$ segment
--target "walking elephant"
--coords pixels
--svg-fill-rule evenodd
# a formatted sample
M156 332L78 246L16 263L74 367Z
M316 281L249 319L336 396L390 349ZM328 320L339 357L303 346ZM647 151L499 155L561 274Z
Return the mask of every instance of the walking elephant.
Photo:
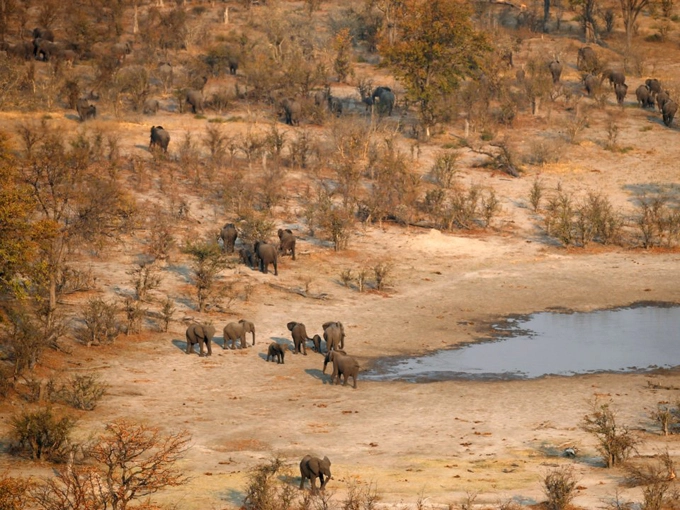
M649 89L653 97L654 96L655 96L661 92L662 90L661 82L659 80L654 78L650 78L645 80L645 84Z
M238 236L237 229L233 223L226 223L222 228L220 232L220 238L223 242L223 250L229 253L233 253L234 251L235 242Z
M636 90L636 97L639 104L641 108L654 108L654 98L652 94L647 85L640 85Z
M664 104L670 100L670 97L667 91L661 91L656 97L656 101L659 112L662 112Z
M377 104L378 112L381 115L386 113L389 116L391 116L395 101L395 96L392 90L388 87L379 86L372 92L371 99L373 105Z
M349 377L353 377L353 388L357 389L357 377L360 367L356 359L339 351L332 350L326 356L329 362L333 364L333 373L331 376L331 381L334 385L337 377L337 383L339 383L341 378L343 379L343 386L345 386Z
M294 355L300 352L306 355L306 341L312 341L316 352L320 352L320 345L321 337L315 334L313 338L307 337L306 328L303 323L291 322L287 323L288 330L292 332L291 333L294 345Z
M223 330L223 336L224 340L223 345L223 349L227 349L227 341L229 340L231 350L236 348L235 343L238 339L240 343L240 348L246 348L247 346L246 333L252 333L252 345L255 346L255 327L253 322L242 319L237 322L228 323Z
M590 73L596 72L596 71L599 66L597 55L593 49L589 46L585 46L578 50L577 59L577 68L578 70Z
M311 490L314 494L317 491L315 481L318 477L320 481L320 490L324 490L325 486L331 477L331 472L330 470L331 462L325 455L323 459L309 455L303 457L300 463L300 473L301 475L300 490L304 489L304 482L308 479L310 480Z
M344 348L344 340L345 336L343 324L339 322L328 322L323 324L323 331L324 329L323 337L326 342L327 351L342 349Z
M616 98L618 104L622 105L624 101L627 94L628 87L625 83L621 84L617 83L614 87Z
M596 77L592 74L587 74L583 79L584 86L588 95L591 97L598 87L598 81Z
M204 113L204 99L202 91L193 89L187 92L185 99L186 104L190 106L193 114Z
M245 246L238 250L239 260L245 264L251 269L255 269L259 264L257 257L253 251L252 247Z
M276 342L272 342L268 347L268 352L266 360L267 362L271 360L272 361L277 361L277 364L284 364L285 351L281 345Z
M561 63L557 59L550 62L548 66L552 77L553 84L557 84L560 80L563 67Z
M84 122L85 121L91 118L96 118L97 112L96 106L92 104L85 98L79 98L76 104L76 109L78 113L80 120Z
M158 111L160 107L160 102L156 99L147 99L143 105L143 113L147 115L155 115Z
M299 126L300 119L302 111L302 107L299 101L290 98L286 98L281 101L281 106L284 112L285 123L292 126Z
M329 363L333 364L332 363L331 356L330 356L332 352L336 352L344 355L348 354L343 350L335 350L331 351L327 351L327 352L324 358L324 363L322 373L326 374L326 370ZM331 375L331 381L335 378L336 374L335 370L335 366L332 374Z
M676 102L670 99L666 101L662 109L663 122L667 127L671 127L673 120L678 108L678 106Z
M278 276L277 261L277 250L275 246L270 244L259 241L257 241L254 246L254 252L259 260L260 271L264 273L268 273L268 268L269 264L273 264L274 270L274 274Z
M292 260L296 260L295 254L296 238L290 229L278 229L278 236L280 240L279 249L280 255L285 255L291 252Z
M167 149L170 141L170 136L168 132L161 126L152 126L150 133L150 138L149 151L154 147L159 147L162 151L167 153Z
M209 357L212 353L211 344L216 329L211 325L197 324L191 324L186 331L186 339L187 343L186 350L186 354L190 354L193 350L193 346L198 343L200 349L199 356L205 356L204 346Z

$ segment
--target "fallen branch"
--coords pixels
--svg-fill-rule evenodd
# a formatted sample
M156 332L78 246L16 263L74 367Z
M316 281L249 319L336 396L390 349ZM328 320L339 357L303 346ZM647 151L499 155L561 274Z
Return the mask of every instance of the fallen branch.
M316 294L308 292L298 288L290 288L279 285L278 284L268 283L269 286L275 289L299 295L306 298L310 298L314 299L325 300L329 298L328 294L324 293Z

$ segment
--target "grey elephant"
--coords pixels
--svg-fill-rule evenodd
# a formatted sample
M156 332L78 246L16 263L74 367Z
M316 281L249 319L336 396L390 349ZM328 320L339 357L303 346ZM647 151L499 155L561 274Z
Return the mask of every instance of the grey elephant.
M597 77L592 74L587 74L583 79L584 86L588 95L591 96L597 90L599 82L598 83Z
M31 34L34 39L41 38L50 41L54 42L54 34L52 30L45 28L37 27L33 29Z
M278 229L278 236L280 240L279 248L279 252L283 255L290 253L292 256L292 260L296 260L295 254L296 238L292 231L289 229Z
M202 91L193 89L187 91L185 98L186 105L190 105L192 113L196 114L199 113L204 113L204 99Z
M333 364L333 373L331 377L331 382L338 384L341 378L343 379L343 386L345 386L349 377L352 377L353 381L353 388L357 389L357 377L360 367L358 362L351 356L342 353L339 351L332 350L327 355L328 361Z
M615 89L617 85L621 85L625 84L626 77L623 72L617 71L611 71L611 69L608 73L608 77L611 87L612 85Z
M660 81L657 79L651 78L645 80L645 84L649 89L652 95L655 96L661 92L662 91L662 87Z
M647 85L642 84L636 90L636 97L639 104L641 108L654 108L654 98L652 94Z
M149 115L155 115L158 111L160 107L160 102L156 99L147 99L143 105L143 113Z
M323 324L323 331L324 329L323 337L326 342L327 351L342 349L344 348L344 340L345 336L343 324L339 322L328 322Z
M323 490L331 477L331 472L330 470L331 462L325 455L323 459L309 455L305 455L300 463L300 473L301 475L300 490L304 489L304 482L308 479L310 480L311 490L314 494L317 491L315 481L318 477L320 481L320 490Z
M578 49L577 60L577 70L583 71L591 73L596 71L599 66L597 55L593 49L593 48L586 46Z
M212 353L211 343L216 330L212 325L196 324L191 324L186 331L186 339L187 343L186 350L186 354L190 354L193 350L193 346L198 343L200 349L199 356L205 356L204 346L209 357Z
M346 351L342 350L331 350L333 351L328 350L324 358L324 363L322 373L326 374L326 370L329 363L332 364L332 358L331 353L336 352L340 354L347 355ZM331 381L333 381L336 375L335 366L333 366L333 371L331 375Z
M252 333L252 345L255 346L255 326L252 322L242 319L237 322L228 323L223 330L223 339L224 337L223 349L227 349L227 341L229 341L231 350L235 348L235 343L238 339L240 343L240 348L246 348L247 346L246 333Z
M253 251L251 247L243 247L238 250L239 260L248 266L249 268L254 269L258 266L258 261L257 257Z
M285 352L283 348L280 344L276 342L272 342L268 347L268 351L266 361L273 361L277 360L277 364L284 364Z
M170 141L170 134L161 126L152 126L150 132L150 136L149 151L154 147L159 147L162 151L167 153L167 149Z
M228 65L230 74L232 75L236 75L239 65L239 61L237 57L233 56L229 56L228 61Z
M616 98L618 104L622 105L624 101L627 94L628 87L625 83L621 84L617 83L614 87Z
M395 101L395 96L393 92L389 87L379 86L372 92L371 99L373 105L377 104L379 114L385 114L391 116Z
M96 118L97 112L96 106L92 104L85 98L79 98L76 104L76 109L78 113L79 117L81 121L85 121L91 118Z
M259 267L261 272L268 273L268 268L269 264L273 264L274 270L274 274L278 276L277 250L275 246L270 244L259 241L254 243L254 250L253 250L259 261Z
M678 106L676 102L670 99L663 105L662 111L662 115L664 124L669 128L672 124L673 120L678 108Z
M670 97L667 91L661 91L656 97L656 102L659 112L663 112L663 107L666 102L670 100Z
M307 336L306 328L303 323L293 322L287 323L287 328L291 333L294 345L294 349L293 350L294 354L301 353L306 356L306 342L313 339ZM320 347L315 343L315 347L318 353ZM320 342L320 336L319 338L319 344Z
M285 119L285 123L292 126L299 126L300 119L302 111L302 107L299 101L290 98L286 98L281 101L281 106L283 110Z
M557 58L549 63L548 67L551 74L553 83L556 84L560 81L561 75L563 69L562 65Z
M226 223L222 228L220 232L220 238L223 242L223 250L229 253L233 253L234 251L235 242L238 236L237 229L233 223Z

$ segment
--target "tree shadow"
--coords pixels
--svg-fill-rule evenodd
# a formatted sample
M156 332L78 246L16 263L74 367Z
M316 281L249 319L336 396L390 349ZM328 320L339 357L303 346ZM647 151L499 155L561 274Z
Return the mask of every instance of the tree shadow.
M245 493L242 491L234 489L229 489L228 491L219 493L220 500L229 502L232 505L240 509L244 501L245 497Z

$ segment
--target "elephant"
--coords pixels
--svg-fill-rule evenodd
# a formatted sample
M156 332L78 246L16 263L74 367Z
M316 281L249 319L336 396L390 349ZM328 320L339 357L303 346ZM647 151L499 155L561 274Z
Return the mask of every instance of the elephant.
M389 87L378 86L373 92L371 96L371 104L377 104L379 114L387 113L388 116L391 116L395 101L395 95Z
M292 126L299 126L302 109L300 102L294 99L286 98L281 101L281 106L284 112L285 119L285 123Z
M597 55L595 51L590 46L586 46L578 49L577 60L577 69L586 72L591 73L595 72L599 65Z
M337 383L339 383L342 376L343 381L343 386L345 386L349 377L353 377L353 388L357 389L357 377L359 370L359 363L351 356L343 354L339 351L332 350L326 356L329 362L333 363L333 373L331 376L331 382L335 383L337 377Z
M63 50L62 45L46 39L40 38L33 39L33 51L35 59L48 62L52 56L59 56Z
M326 342L327 351L342 349L344 348L344 340L345 336L343 324L339 322L328 322L323 324L323 331L324 329L323 337Z
M650 90L647 85L640 85L636 90L636 97L639 104L641 108L647 108L649 107L654 108L654 99L652 94Z
M548 66L552 77L553 84L557 84L560 80L561 75L563 68L562 64L557 59L550 62Z
M652 78L650 79L646 79L645 82L646 86L649 88L650 92L652 95L654 97L662 91L661 82L657 79Z
M344 355L348 354L343 350L328 350L324 358L324 363L322 373L326 374L326 369L329 363L332 363L332 357L329 355L333 352L336 352ZM335 377L336 373L335 371L335 367L334 366L334 370L331 376L332 381Z
M239 260L248 266L249 268L254 269L258 265L258 261L257 257L253 252L251 248L247 247L241 247L238 252L239 256Z
M670 100L670 97L667 91L661 91L656 97L656 101L659 112L663 112L663 107L666 102Z
M124 62L127 56L132 52L132 47L131 42L127 41L128 42L112 44L110 51L114 58L120 63Z
M290 252L292 256L292 260L296 260L295 251L296 240L295 236L290 229L278 229L278 236L280 240L279 251L283 256Z
M507 68L513 68L514 66L513 58L513 54L512 50L508 50L506 51L500 55L500 61L506 64Z
M235 242L238 236L237 229L233 223L226 223L222 228L220 232L220 238L223 242L223 250L229 253L233 253L234 251Z
M603 70L602 71L600 75L601 76L600 80L600 84L602 84L605 80L609 81L610 86L613 86L613 83L611 79L611 75L615 72L612 69L608 68Z
M170 136L168 132L161 126L152 126L150 133L150 139L149 150L156 146L162 149L162 151L167 153L167 149L170 141Z
M319 90L315 91L313 97L315 106L321 106L328 103L330 97L330 89L327 85L323 90Z
M598 81L596 77L592 74L587 74L583 79L584 86L588 95L591 96L597 90L598 86Z
M258 259L260 271L264 273L268 273L268 268L269 264L273 264L274 270L274 274L278 276L277 251L276 246L259 241L254 243L254 252Z
M610 85L616 88L616 85L621 85L625 84L625 76L622 72L616 71L610 71L608 75L608 80L609 78Z
M339 98L329 95L327 102L329 111L339 117L342 115L343 109L343 103Z
M228 58L228 61L229 71L231 75L236 75L239 65L239 60L235 57L232 56Z
M186 339L187 341L186 354L190 354L193 350L193 345L198 343L200 348L200 356L204 356L204 345L207 350L207 354L209 357L212 353L211 343L216 329L212 325L196 324L191 324L186 331Z
M158 111L160 107L160 102L156 99L149 99L144 102L143 107L143 113L149 115L155 115Z
M35 27L32 32L32 37L35 39L39 38L54 42L54 33L49 29L39 27Z
M300 462L300 473L301 475L300 490L304 489L304 483L306 479L310 479L311 490L314 494L316 491L316 486L315 481L318 477L320 481L320 490L324 490L325 486L331 477L331 472L330 470L331 462L325 455L323 459L309 455L305 455Z
M234 349L236 340L240 340L240 348L246 348L247 346L246 333L252 333L252 345L255 346L255 327L253 322L242 319L237 322L228 323L223 330L223 339L224 337L223 349L227 349L227 340L229 340L231 344L230 348Z
M312 341L316 352L320 352L320 347L321 337L315 334L313 338L307 337L306 328L303 323L289 322L287 325L288 330L291 331L292 338L294 343L294 348L293 350L294 354L301 353L306 356L306 341Z
M85 121L91 118L96 118L97 113L95 105L91 104L88 100L84 98L79 98L76 104L76 109L81 121Z
M193 114L204 113L204 99L203 94L201 90L192 89L187 91L185 98L186 104L190 105Z
M268 352L266 362L270 361L270 357L272 361L276 360L278 364L284 364L285 351L280 344L276 342L272 342L268 347Z
M628 86L624 83L622 84L616 83L614 87L614 89L617 101L618 104L622 105L627 94Z
M671 127L673 120L678 108L678 106L676 102L670 99L664 103L662 110L663 122L667 127Z

